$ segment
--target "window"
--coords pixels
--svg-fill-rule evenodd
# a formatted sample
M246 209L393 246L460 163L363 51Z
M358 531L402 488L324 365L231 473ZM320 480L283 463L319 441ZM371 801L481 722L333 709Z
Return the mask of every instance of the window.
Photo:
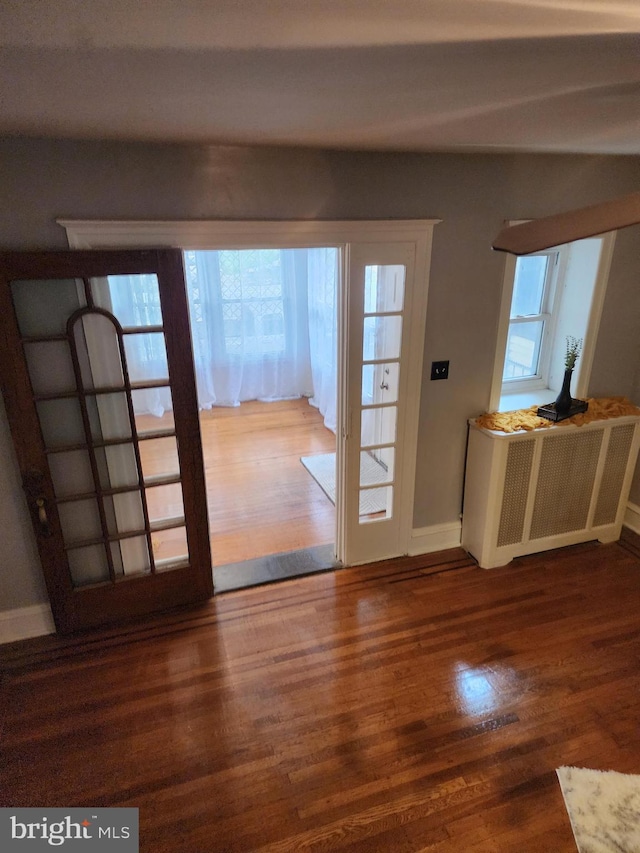
M291 250L270 249L246 250L185 251L186 274L194 315L194 322L204 322L203 304L208 302L220 316L222 333L220 343L226 355L253 355L257 357L282 355L287 351L286 327L292 300L286 288L294 286L292 270L288 269L286 252ZM209 289L208 293L201 292L203 287Z
M516 262L503 373L503 388L505 392L523 389L525 383L531 387L535 384L539 386L547 386L549 361L555 315L554 310L557 290L556 283L560 252L556 251L521 257Z
M548 403L554 400L562 384L567 335L583 339L583 349L574 374L571 390L574 397L587 397L591 368L615 237L613 233L578 241L538 253L517 258L511 255L505 256L503 291L492 386L489 408L493 411L504 411Z

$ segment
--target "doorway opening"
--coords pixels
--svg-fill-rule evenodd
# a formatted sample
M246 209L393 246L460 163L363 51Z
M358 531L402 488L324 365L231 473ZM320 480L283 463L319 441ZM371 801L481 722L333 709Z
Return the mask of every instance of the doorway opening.
M221 591L336 567L335 535L338 326L337 317L340 253L337 247L189 250L183 252L206 481L214 586ZM164 389L152 389L138 398L136 416L151 429L160 429L173 416ZM131 278L130 288L114 288L112 300L126 299L129 305L117 307L132 314L132 322L148 312L155 295L140 276ZM132 353L134 375L142 380L153 367L154 354L145 346ZM170 559L178 545L170 529L155 534L157 551ZM167 490L164 516L174 515L171 490ZM166 468L166 460L145 460L148 467Z
M339 276L335 326L338 386L335 443L335 529L332 549L339 564L356 565L414 552L413 520L420 395L430 252L434 220L362 221L154 221L83 221L61 220L72 248L179 246L186 262L190 253L241 250L331 250L336 253ZM234 293L227 296L226 318L230 338L238 338L238 328L253 338L258 327L277 339L279 320L263 306L259 318L233 315ZM227 420L227 427L233 429L232 418L242 421L242 409L253 403L248 399L237 406L220 406L221 399L201 416L204 433L205 417ZM368 499L383 496L383 507L376 512L367 509ZM292 402L282 400L258 404L261 411ZM322 480L321 472L311 472L305 459L306 476ZM332 491L324 486L317 493L321 501ZM374 474L365 469L363 462L374 461ZM221 278L219 269L209 274ZM194 355L198 338L194 333Z

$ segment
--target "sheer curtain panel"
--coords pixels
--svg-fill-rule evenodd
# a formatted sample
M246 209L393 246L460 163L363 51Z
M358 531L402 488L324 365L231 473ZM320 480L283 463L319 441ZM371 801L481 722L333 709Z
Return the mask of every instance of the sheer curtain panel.
M271 401L305 396L321 411L328 429L336 430L337 366L337 334L336 297L340 251L334 247L305 249L189 250L184 253L199 404L203 410L216 406L236 406L247 400ZM109 280L113 310L124 325L151 325L157 299L152 282L137 276ZM157 341L140 337L130 355L136 380L158 376L163 353L155 352ZM142 393L136 401L137 411L160 415L172 404L163 388Z

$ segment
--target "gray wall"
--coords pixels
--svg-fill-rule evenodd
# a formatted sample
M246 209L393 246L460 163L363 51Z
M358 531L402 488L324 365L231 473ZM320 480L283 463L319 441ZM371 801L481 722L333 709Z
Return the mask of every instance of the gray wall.
M460 511L467 419L487 409L489 398L504 257L490 250L491 240L505 219L536 217L626 193L640 188L640 158L579 157L531 155L384 154L301 150L108 143L16 139L0 142L0 247L10 249L65 247L66 237L55 218L225 219L335 219L442 218L435 230L428 307L414 524L418 528L458 520ZM594 365L590 395L632 394L640 404L640 228L631 228L618 235ZM0 611L46 600L3 412L0 416L0 527L2 538ZM427 371L433 359L450 359L450 379L431 384ZM639 475L634 486L635 500L640 502Z

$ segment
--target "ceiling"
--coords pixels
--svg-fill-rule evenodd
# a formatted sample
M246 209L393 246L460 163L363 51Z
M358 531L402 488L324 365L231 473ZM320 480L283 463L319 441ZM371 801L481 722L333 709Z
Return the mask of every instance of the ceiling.
M640 154L640 0L230 0L30 0L0 0L0 130L1 134L81 138L311 146L325 148L426 151L526 151Z

